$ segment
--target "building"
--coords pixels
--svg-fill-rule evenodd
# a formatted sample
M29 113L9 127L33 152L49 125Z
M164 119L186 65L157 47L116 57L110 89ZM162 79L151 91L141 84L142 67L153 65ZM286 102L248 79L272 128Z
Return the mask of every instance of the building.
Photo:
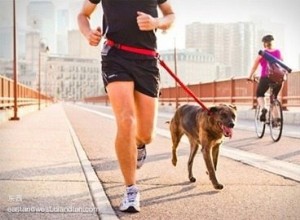
M0 27L0 58L5 59L12 59L13 57L13 48L12 50L13 44L12 38L13 32L12 27Z
M86 97L97 96L104 93L104 90L102 82L100 67L100 61L97 59L80 58L68 56L54 55L50 55L47 60L45 73L42 77L41 82L41 89L44 94L49 95L59 100L66 100L79 101Z
M81 33L77 30L70 30L70 19L75 20L78 12L77 8L82 6L82 1L71 1L70 11L67 4L57 0L55 6L53 1L47 0L42 1L36 0L24 0L17 2L16 9L19 12L16 17L17 27L17 66L18 82L28 86L36 90L40 87L42 93L57 99L66 100L80 100L85 97L96 96L104 93L100 71L100 47L91 47ZM12 1L0 1L0 74L12 79L13 75L13 28ZM48 53L46 48L51 49ZM70 52L71 55L66 55Z
M39 50L41 38L40 33L39 31L32 30L34 31L28 32L27 31L26 40L26 54L25 58L28 63L29 67L28 68L28 74L38 74L39 64Z
M57 34L57 54L68 54L68 43L67 45L68 40L68 36L69 18L69 13L67 9L62 9L57 11L57 30L56 28Z
M19 59L17 63L17 70L18 78L18 82L22 84L37 90L37 81L36 74L30 74L29 68L30 70L31 66L27 61L23 59ZM1 59L0 57L0 75L4 76L8 78L13 79L13 60L11 59Z
M70 30L68 33L68 55L75 57L88 58L94 59L99 58L100 58L101 54L100 49L101 51L101 47L100 43L97 47L93 46L90 46L88 42L79 30Z
M203 52L197 49L182 49L178 50L171 50L161 51L160 54L161 57L166 63L178 76L184 84L196 84L202 82L207 82L226 77L226 70L225 66L217 63L213 55ZM175 85L175 82L171 76L167 72L167 71L160 66L161 80L161 87L171 87ZM176 65L175 62L175 56L176 58Z
M51 49L52 51L56 51L56 24L55 7L51 0L46 0L44 1L31 1L28 3L27 10L27 25L33 29L39 31L41 35L41 38L45 40Z
M252 66L254 60L262 46L261 38L266 34L274 34L276 40L276 44L280 48L284 48L284 26L281 24L273 23L265 19L250 22L222 23L207 23L195 22L186 26L186 43L185 41L186 48L194 48L199 49L206 53L214 55L216 62L225 65L227 68L227 77L238 76L243 76L247 75Z
M86 97L102 95L105 93L104 87L102 81L100 67L100 59L95 59L81 58L51 54L41 53L40 64L35 72L30 71L32 67L31 63L24 60L18 60L17 64L18 82L38 91L39 87L39 76L40 78L40 83L41 93L55 98L59 100L66 100L79 101ZM6 59L0 59L0 74L12 79L13 73L13 61Z
M223 24L221 23L204 23L196 22L186 26L186 48L194 48L202 50L204 52L214 55L216 62L221 63L226 66L230 69L228 77L240 75L244 75L249 69L251 65L253 57L255 40L255 25L251 22L243 22Z

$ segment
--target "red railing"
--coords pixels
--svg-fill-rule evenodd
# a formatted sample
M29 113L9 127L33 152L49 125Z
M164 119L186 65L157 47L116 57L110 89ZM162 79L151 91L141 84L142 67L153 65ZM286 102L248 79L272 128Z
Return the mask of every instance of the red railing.
M6 77L2 76L0 76L0 109L9 108L13 107L14 105L14 92L13 88L14 84L14 81ZM38 105L39 103L39 92L19 83L17 85L17 106L34 105ZM53 101L53 99L42 94L40 96L40 100L43 102L50 101L48 102Z
M248 82L245 77L241 78L233 78L226 80L220 80L212 82L195 84L191 85L187 85L190 90L203 102L208 105L222 103L229 103L237 105L243 105L255 107L256 105L256 90L257 84L255 83ZM291 107L300 107L300 72L294 72L290 74L289 73L287 81L285 81L282 89L280 93L278 99L282 102L284 109ZM164 105L166 104L171 105L177 102L181 104L195 101L180 87L170 87L168 88L161 88L160 104ZM84 99L85 102L100 103L107 103L109 102L108 98L105 94L104 96L90 97Z

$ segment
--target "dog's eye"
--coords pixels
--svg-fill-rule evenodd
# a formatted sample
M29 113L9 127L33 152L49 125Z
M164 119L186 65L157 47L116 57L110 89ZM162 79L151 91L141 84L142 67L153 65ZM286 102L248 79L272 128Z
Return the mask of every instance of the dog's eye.
M225 113L221 113L222 118L227 118L227 114Z

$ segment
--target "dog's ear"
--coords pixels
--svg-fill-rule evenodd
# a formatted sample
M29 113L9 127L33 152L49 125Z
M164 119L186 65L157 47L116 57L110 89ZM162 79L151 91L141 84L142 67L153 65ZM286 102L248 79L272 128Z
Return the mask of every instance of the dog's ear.
M235 105L231 104L230 103L229 107L236 111L237 111L237 107Z
M214 113L216 113L218 110L219 109L215 106L209 108L209 112Z

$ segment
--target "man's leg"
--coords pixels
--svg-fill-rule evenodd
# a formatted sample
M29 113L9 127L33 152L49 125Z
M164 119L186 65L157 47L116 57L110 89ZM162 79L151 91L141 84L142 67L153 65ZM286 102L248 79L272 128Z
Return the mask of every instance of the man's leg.
M137 125L136 138L137 146L139 146L145 144L149 144L152 140L153 139L155 126L156 126L157 116L158 98L154 98L143 94L139 92L135 91L134 95L135 97L135 105L136 117Z
M116 152L118 159L121 171L123 175L126 187L126 189L121 203L119 209L125 212L140 212L140 196L138 188L136 185L136 170L137 164L136 133L136 122L134 108L134 87L133 82L113 82L108 85L107 89L109 97L111 103L115 114L117 125L117 133L115 143Z
M136 131L136 122L134 114L134 87L133 82L113 82L108 85L107 88L108 95L116 118L117 126L117 133L115 143L116 152L120 167L124 178L125 184L128 186L136 184L136 165L137 161L136 138L135 139Z

